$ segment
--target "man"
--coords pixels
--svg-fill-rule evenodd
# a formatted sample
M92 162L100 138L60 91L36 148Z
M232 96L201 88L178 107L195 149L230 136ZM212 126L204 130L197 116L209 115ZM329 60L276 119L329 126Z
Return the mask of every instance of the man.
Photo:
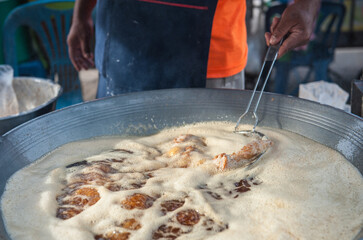
M93 36L92 10L97 5L95 64L100 73L97 97L109 96L127 92L180 87L213 87L244 88L244 77L243 70L247 62L247 39L245 19L246 9L246 1L239 0L140 0L77 0L75 5L72 26L68 36L69 54L73 64L77 70L90 68L94 65L90 42ZM284 36L289 34L278 52L280 57L289 50L307 43L312 32L314 23L320 4L320 0L295 0L284 12L281 18L274 18L271 28L271 33L265 33L266 44L277 44Z

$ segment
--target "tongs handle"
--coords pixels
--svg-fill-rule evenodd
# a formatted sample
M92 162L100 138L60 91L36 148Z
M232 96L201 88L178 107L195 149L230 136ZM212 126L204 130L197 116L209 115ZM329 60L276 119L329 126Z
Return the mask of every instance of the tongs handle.
M279 49L283 42L285 38L283 38L278 44L269 46L267 51L265 57L259 76L254 88L253 92L245 112L239 118L235 127L235 132L245 132L239 130L238 127L241 121L249 111L254 98L256 93L257 88L262 77L267 72L265 79L256 104L253 113L253 115L255 119L255 123L251 132L255 132L255 129L258 123L258 117L256 113L263 93L270 75L273 68L275 62L277 58Z

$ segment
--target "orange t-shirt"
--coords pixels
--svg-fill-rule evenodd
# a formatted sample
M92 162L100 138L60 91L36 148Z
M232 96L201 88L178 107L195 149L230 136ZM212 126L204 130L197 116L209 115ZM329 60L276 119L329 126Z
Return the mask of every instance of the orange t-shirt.
M213 22L207 70L207 78L219 78L228 77L238 73L245 68L247 61L248 48L247 43L247 34L245 21L246 9L246 0L219 0L217 6Z

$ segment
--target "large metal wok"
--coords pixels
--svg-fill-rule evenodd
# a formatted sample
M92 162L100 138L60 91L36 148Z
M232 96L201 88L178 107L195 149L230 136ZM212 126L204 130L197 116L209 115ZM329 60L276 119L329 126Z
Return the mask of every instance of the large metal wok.
M166 127L177 126L198 121L227 120L235 122L245 108L251 95L249 91L202 89L173 89L127 94L77 105L39 117L16 128L4 135L0 140L0 195L2 195L7 180L13 173L41 157L45 154L66 143L97 136L127 134L136 135L152 134ZM266 93L263 97L258 112L260 119L259 126L265 126L284 129L300 134L339 151L363 173L363 120L356 116L348 114L340 110L308 101L286 96ZM10 239L5 230L2 218L0 218L0 239Z

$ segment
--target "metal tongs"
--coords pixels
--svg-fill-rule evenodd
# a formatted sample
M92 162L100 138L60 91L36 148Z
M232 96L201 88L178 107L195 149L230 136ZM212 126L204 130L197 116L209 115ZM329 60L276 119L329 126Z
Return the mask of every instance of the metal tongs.
M275 62L277 58L279 49L283 42L284 38L276 45L270 45L268 48L258 79L256 83L251 97L247 107L245 111L239 118L235 127L234 133L237 133L247 135L247 136L256 135L261 138L266 137L264 134L255 130L258 124L258 117L256 113L264 90L272 70ZM250 117L249 112L254 98L256 93L257 88L262 77L264 78L264 82L254 109L252 113L252 118L254 118L255 122L252 130L243 130L239 129L240 123L247 119L246 118Z

